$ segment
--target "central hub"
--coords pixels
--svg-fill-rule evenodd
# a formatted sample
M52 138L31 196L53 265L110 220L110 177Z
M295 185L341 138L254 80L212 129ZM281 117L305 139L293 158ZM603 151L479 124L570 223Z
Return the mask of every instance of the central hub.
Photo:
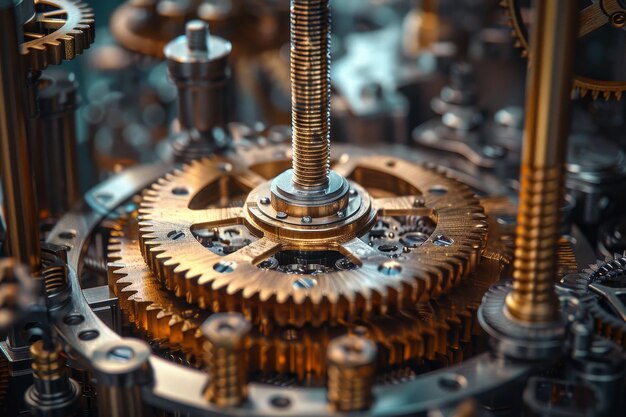
M357 184L350 183L336 173L331 173L331 185L326 189L310 191L303 195L302 191L295 187L289 188L289 170L270 182L265 183L250 192L245 205L247 224L257 231L259 235L270 237L290 247L318 246L324 249L367 232L376 218L376 212L373 208L371 198L365 189Z
M350 185L345 178L333 171L329 172L327 185L320 187L302 187L295 184L293 180L294 171L290 169L277 176L271 183L271 205L276 212L285 214L290 217L311 218L319 218L333 216L345 217L345 211L349 202Z

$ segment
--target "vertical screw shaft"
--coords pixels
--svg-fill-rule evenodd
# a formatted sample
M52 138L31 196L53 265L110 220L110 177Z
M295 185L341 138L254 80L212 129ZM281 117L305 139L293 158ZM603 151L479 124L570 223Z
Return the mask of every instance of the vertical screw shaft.
M374 379L376 368L375 363L377 350L375 344L370 340L362 336L354 335L347 335L335 339L328 345L328 400L335 410L343 412L363 410L368 409L373 401L372 389L374 384Z
M293 158L293 184L305 188L321 188L327 185L330 166L330 24L331 15L329 0L291 0L291 74L292 96Z
M202 21L198 20L192 20L186 24L186 36L189 50L196 52L208 52L208 41L209 29L208 24Z
M207 340L205 344L206 358L210 381L205 391L205 398L221 407L231 407L240 405L247 397L247 378L248 368L246 354L246 346L251 327L250 323L240 313L219 313L213 315L204 322L201 329Z
M576 23L577 3L566 0L548 0L535 3L536 18L531 38L530 68L528 78L524 147L520 177L519 211L517 221L513 290L506 299L507 311L516 319L526 322L547 322L553 320L558 313L558 302L554 289L557 248L560 226L560 211L563 200L563 180L564 164L569 128L569 114L574 45L576 37Z

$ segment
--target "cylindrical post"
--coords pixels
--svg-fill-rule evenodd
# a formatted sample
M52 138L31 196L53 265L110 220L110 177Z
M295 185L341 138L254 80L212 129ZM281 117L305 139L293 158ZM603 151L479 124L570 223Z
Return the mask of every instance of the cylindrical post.
M26 93L26 72L23 68L18 50L21 41L18 36L17 20L15 2L8 0L0 0L0 26L2 30L0 53L0 172L4 201L4 213L7 230L8 253L30 267L32 271L40 271L39 234L27 138Z
M123 339L104 344L96 349L93 356L93 365L97 382L97 394L99 414L112 417L142 417L144 409L141 394L142 386L150 382L152 377L149 361L150 349L145 342L133 339Z
M73 415L81 397L81 390L79 384L68 377L64 359L59 346L53 345L47 347L42 339L32 344L30 351L32 359L33 385L26 391L25 400L30 409L33 416L42 417L69 417Z
M305 188L320 188L328 186L330 164L330 69L330 7L329 0L291 0L291 68L293 147L293 185Z
M40 219L53 218L58 218L67 212L80 197L76 153L76 138L75 111L78 105L77 90L77 84L74 80L72 75L61 71L44 73L38 80L36 86L37 90L38 118L32 119L30 143L32 167L34 171L38 193L39 213Z
M211 316L203 324L201 329L207 340L205 344L207 366L210 380L205 392L205 397L217 406L226 407L238 406L247 399L248 365L246 358L246 346L251 327L250 323L240 313L219 313Z
M524 147L520 178L519 212L517 220L513 291L506 298L507 312L516 319L527 322L546 322L554 320L558 313L558 303L554 288L557 248L560 226L560 214L563 198L563 177L569 127L569 117L574 45L576 34L578 3L570 0L545 0L534 3L535 16L532 27L530 61L527 89Z
M228 63L232 47L228 41L219 37L210 35L208 25L204 22L196 20L186 23L186 36L181 36L169 43L165 48L164 53L167 59L170 74L178 89L178 118L183 135L188 137L180 146L176 144L174 150L178 159L185 159L185 155L198 157L227 146L227 100L226 87L230 74ZM191 146L194 150L182 149Z

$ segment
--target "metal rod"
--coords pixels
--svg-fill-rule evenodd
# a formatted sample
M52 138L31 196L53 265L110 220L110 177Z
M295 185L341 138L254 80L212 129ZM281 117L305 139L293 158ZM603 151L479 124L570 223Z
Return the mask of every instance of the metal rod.
M517 221L513 290L506 299L507 311L516 319L527 322L547 322L553 320L558 313L558 303L554 288L557 248L560 226L560 211L563 199L564 166L570 122L570 100L572 85L572 71L577 22L578 3L570 0L545 0L535 2L535 17L531 36L530 63L527 86L525 133L520 180L519 209Z
M293 150L293 185L305 188L321 188L327 186L330 166L330 23L331 16L329 0L291 0L291 63Z
M12 1L0 1L0 26L2 30L0 53L0 173L2 180L4 199L4 213L7 230L8 252L34 271L40 270L39 237L36 206L34 198L33 181L30 165L27 136L26 97L26 73L21 64L21 59L18 49L21 42L18 38L18 33L16 10Z
M40 219L52 218L57 219L67 212L80 198L76 152L76 120L75 113L78 106L77 84L74 80L73 75L60 71L46 73L40 77L36 85L37 91L38 117L30 120L31 124L30 135L31 163L34 173L38 195L38 206Z

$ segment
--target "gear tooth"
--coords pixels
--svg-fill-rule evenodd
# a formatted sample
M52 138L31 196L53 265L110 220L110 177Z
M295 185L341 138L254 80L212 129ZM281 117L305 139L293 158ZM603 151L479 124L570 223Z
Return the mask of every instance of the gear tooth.
M600 92L599 90L594 90L591 92L593 100L597 100L598 96L599 96Z
M604 91L603 93L603 97L605 101L608 101L611 97L612 94L611 91Z
M528 52L525 48L523 51L522 49L521 56L524 58L528 58Z

